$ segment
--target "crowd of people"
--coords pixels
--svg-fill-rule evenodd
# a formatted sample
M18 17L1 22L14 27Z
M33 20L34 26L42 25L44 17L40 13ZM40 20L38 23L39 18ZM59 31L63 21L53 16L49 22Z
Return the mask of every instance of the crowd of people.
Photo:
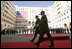
M1 34L14 34L18 33L16 29L12 28L14 29L6 28L2 30L1 29Z
M54 29L50 29L51 34L52 33L57 33L55 34L62 33L69 33L69 30L68 29L60 28L56 28Z
M20 33L25 34L34 34L34 29L30 28L25 28L23 29L17 29L17 31L20 35Z
M51 29L52 28L49 29L50 33L56 34L61 33L59 34L64 33L69 33L69 29L59 28L53 28ZM7 28L3 30L2 29L1 34L15 34L19 32L20 34L21 32L21 30L13 29L7 29ZM22 28L22 33L27 34L34 34L35 33L35 29L31 28L27 29L29 28L26 29L25 27L23 30Z

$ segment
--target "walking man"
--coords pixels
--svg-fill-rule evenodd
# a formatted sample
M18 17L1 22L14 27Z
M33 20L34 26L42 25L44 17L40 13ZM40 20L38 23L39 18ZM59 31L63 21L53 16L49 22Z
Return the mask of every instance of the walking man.
M40 30L39 24L40 22L40 18L39 20L38 16L34 17L36 18L36 21L34 29L35 29L35 33L33 39L32 38L31 42L34 42L35 39L38 34L39 34Z
M48 23L47 18L44 11L41 11L41 14L42 18L41 16L40 28L40 36L37 42L33 44L38 46L36 47L39 47L39 45L41 42L45 33L46 33L46 34L48 37L51 43L49 46L50 47L54 46L54 43L49 31Z

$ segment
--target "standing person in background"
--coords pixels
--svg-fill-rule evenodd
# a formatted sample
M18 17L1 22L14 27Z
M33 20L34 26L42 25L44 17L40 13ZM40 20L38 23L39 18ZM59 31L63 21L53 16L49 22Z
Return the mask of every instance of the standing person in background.
M69 31L71 34L71 23L69 23Z
M66 23L65 22L64 26L67 32L68 34L69 32L69 30Z

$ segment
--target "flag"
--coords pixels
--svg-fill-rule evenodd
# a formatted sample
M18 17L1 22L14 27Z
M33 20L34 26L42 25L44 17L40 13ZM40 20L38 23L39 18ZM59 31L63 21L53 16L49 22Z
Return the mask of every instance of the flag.
M28 16L28 11L17 11L17 16L15 17L20 18L27 18Z

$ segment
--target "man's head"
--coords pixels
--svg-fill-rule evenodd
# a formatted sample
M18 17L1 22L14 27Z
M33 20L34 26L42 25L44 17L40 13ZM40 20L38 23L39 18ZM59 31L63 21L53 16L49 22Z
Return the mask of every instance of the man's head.
M41 15L44 15L46 13L43 11L41 11Z
M36 14L35 18L38 19L38 16Z

